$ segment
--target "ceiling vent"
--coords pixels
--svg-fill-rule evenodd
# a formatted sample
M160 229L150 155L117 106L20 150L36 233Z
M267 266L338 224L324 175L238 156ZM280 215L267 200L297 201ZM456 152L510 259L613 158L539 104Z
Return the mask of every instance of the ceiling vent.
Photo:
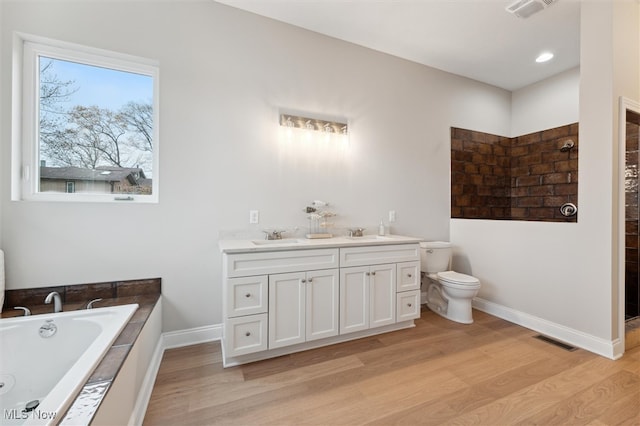
M558 0L518 0L506 7L506 10L519 18L527 18L532 15L548 7Z

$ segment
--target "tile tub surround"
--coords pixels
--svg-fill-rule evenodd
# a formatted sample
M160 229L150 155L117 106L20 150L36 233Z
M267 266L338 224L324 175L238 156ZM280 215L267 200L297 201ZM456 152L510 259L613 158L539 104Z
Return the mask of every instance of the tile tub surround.
M54 290L59 293L63 304L63 310L75 310L85 308L88 302L102 297L102 301L94 303L93 307L100 307L109 306L109 299L115 299L127 297L139 297L145 295L161 294L161 278L153 279L146 279L70 285L55 286L10 290L5 290L5 304L0 317L4 318L23 315L22 311L12 309L17 306L23 306L29 308L33 314L49 313L53 312L53 304L44 304L45 297Z
M98 298L104 299L94 304L95 308L137 303L139 307L88 379L65 415L60 417L62 420L75 409L87 416L87 407L93 405L93 413L88 413L91 418L99 408L99 402L103 400L146 322L160 298L161 292L161 278L150 279L136 280L37 288L17 290L8 290L6 299L12 304L6 304L7 310L0 315L4 318L21 315L23 311L16 311L10 308L14 306L27 306L34 315L52 312L52 305L43 304L44 298L51 291L58 291L63 301L63 311L84 309L88 301Z
M559 207L568 201L577 205L578 175L578 122L568 125L536 132L513 138L509 138L465 129L451 128L451 218L517 220L559 222L577 222L578 215L567 218L560 214ZM568 152L561 152L560 148L569 139L573 140L576 146Z

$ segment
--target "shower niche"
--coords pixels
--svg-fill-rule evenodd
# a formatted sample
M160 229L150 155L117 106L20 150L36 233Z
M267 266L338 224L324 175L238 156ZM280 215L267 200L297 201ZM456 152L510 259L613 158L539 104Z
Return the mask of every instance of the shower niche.
M451 128L451 218L565 222L578 222L578 122L511 138L460 128Z

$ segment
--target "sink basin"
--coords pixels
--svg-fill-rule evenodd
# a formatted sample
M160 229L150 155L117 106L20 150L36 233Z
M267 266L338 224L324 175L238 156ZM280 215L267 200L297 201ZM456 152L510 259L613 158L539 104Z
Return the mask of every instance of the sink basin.
M300 240L293 238L282 238L284 239L268 240L254 240L251 242L255 245L260 245L258 246L267 245L291 244L296 244L300 243Z

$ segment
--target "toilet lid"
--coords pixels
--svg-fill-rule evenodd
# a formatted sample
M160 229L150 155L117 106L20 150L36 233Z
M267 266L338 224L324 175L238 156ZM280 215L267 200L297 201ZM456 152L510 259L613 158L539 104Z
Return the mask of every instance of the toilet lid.
M440 272L437 274L438 278L446 282L450 282L455 284L470 285L475 285L479 284L479 280L475 277L453 271L446 271L444 272Z

